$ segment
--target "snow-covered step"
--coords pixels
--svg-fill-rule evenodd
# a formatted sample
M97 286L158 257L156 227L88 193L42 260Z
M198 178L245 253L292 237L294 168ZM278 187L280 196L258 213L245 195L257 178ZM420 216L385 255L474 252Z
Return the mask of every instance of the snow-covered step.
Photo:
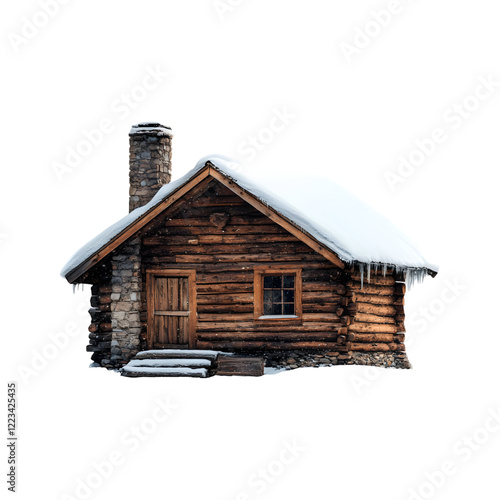
M122 376L131 377L185 377L206 378L208 374L208 370L205 368L170 367L139 366L130 367L126 364L122 369L121 374Z
M220 353L220 351L204 350L164 349L159 349L155 350L151 350L141 351L136 355L134 359L165 359L200 358L216 360Z
M219 351L199 350L161 349L155 350L141 351L126 365L122 368L121 373L123 376L134 377L159 377L163 376L170 377L192 377L205 378L214 374Z
M173 359L169 358L167 359L132 359L126 366L130 368L140 367L171 368L185 367L188 368L210 368L212 365L212 360L206 359Z

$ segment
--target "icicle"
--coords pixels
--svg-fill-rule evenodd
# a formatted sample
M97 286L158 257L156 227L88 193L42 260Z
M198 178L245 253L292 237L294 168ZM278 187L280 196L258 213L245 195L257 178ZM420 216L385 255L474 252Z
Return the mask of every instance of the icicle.
M427 270L424 268L408 268L405 270L406 278L406 283L408 287L409 291L415 283L422 283L427 275Z
M74 294L79 291L84 291L84 284L82 283L74 283L76 284L72 284L73 290L73 294Z
M386 277L388 269L392 269L394 271L395 277L400 274L403 274L401 282L405 282L409 291L412 287L412 286L418 283L422 283L427 275L427 268L412 268L399 265L390 265L386 263L364 263L358 262L359 272L360 274L361 288L363 288L365 280L365 265L366 267L366 282L370 283L372 273L377 274L381 268L384 277Z

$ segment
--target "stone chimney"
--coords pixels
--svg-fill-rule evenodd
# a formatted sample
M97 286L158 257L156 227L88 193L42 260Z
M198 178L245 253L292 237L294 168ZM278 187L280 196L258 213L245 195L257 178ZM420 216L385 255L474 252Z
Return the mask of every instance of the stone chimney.
M132 126L129 135L130 144L129 169L130 186L129 191L129 212L149 202L160 188L171 180L171 152L172 130L158 123L147 122Z

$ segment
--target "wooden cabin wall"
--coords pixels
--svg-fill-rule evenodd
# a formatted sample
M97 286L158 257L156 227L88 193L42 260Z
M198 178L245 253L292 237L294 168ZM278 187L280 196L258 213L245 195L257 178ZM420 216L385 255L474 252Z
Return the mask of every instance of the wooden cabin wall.
M380 272L372 272L369 283L365 272L363 287L361 289L361 277L359 271L352 271L347 284L348 305L347 310L349 318L346 330L350 344L350 350L354 352L401 352L405 350L404 341L405 336L404 317L404 304L405 284L400 281L402 277L389 270L385 276Z
M197 286L197 348L230 350L249 349L294 349L309 348L347 350L346 336L338 337L346 291L344 272L216 181L212 181L198 197L176 209L168 210L142 237L142 256L143 292L145 288L145 270L151 268L174 269L195 269ZM303 323L298 325L283 324L267 325L254 323L254 269L255 265L302 266L302 284ZM142 293L141 320L145 337L147 325L147 313L146 294ZM218 213L228 215L227 223L223 228L217 227Z

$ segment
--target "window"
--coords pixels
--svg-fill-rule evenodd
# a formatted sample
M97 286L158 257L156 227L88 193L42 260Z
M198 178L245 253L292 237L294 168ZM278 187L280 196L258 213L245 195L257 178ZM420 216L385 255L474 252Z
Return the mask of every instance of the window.
M288 275L284 274L277 276L264 276L263 281L264 306L263 311L264 315L295 315L295 274Z
M254 289L255 297L254 319L260 321L272 320L295 321L300 321L302 314L301 291L301 269L278 269L258 266L255 268Z

